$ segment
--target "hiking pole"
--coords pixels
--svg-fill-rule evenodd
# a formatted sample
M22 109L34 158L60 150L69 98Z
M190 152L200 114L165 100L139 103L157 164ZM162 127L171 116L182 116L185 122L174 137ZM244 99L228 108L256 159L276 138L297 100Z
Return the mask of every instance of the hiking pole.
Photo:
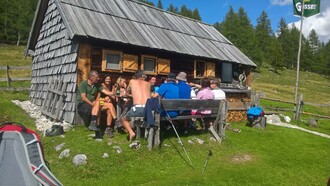
M191 160L186 150L186 148L185 148L181 139L179 136L179 135L176 129L175 128L175 127L170 117L167 112L168 111L165 111L169 121L171 123L172 127L174 130L178 138L179 142L181 145L190 163L191 166L192 164Z
M204 173L208 164L209 159L213 154L211 150L209 150L208 156L205 163L203 170L201 175L203 176Z

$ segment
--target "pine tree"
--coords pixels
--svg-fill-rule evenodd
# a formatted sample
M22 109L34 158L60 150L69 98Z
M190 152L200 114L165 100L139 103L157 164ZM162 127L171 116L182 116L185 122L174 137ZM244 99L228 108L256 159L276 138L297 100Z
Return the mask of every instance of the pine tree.
M167 10L167 11L178 14L179 12L177 7L176 7L172 4L170 4Z
M270 56L271 36L273 36L274 35L271 28L271 24L267 14L265 11L262 11L261 15L260 16L257 20L257 25L255 30L257 41L257 45L261 50L263 54L264 58L261 59L261 63L262 65L263 61L270 63L270 59L268 57Z
M187 17L192 18L192 11L189 9L188 9L184 4L181 8L180 14L183 16Z
M325 44L324 51L324 55L325 67L327 68L324 68L325 72L325 74L329 75L330 77L330 39L326 45Z
M197 8L195 8L192 13L192 18L196 20L202 21L201 17Z
M238 40L239 40L238 35L237 36L239 30L238 28L239 22L237 14L234 11L231 5L229 8L229 10L226 15L224 20L220 25L220 32L228 39L233 43L238 43L237 39Z
M317 53L319 49L321 44L320 43L318 36L315 30L313 29L312 29L308 37L308 40L313 53L314 54L316 54Z
M161 0L158 0L157 6L159 9L163 9L163 6Z
M299 44L299 37L300 33L298 29L294 26L296 25L292 25L292 29L291 27L288 38L290 43L289 46L291 46L287 52L287 55L286 55L288 58L289 64L288 64L291 69L295 68L297 63L297 59Z
M271 37L270 41L270 45L268 51L269 49L268 54L269 54L268 59L273 69L277 74L279 72L277 71L283 67L283 53L282 48L280 43L275 37Z
M291 63L289 60L290 60L290 58L289 56L291 55L290 52L289 52L292 47L290 43L289 36L289 32L288 26L284 18L281 18L281 19L278 26L279 28L277 32L278 38L277 38L281 46L281 48L283 56L283 66L288 68Z
M215 27L216 31L217 30L221 33L222 33L221 30L221 23L217 22L216 23L215 22L213 26Z
M22 43L26 43L29 35L29 33L32 23L38 0L2 0L0 3L0 43L14 44L18 45Z
M260 52L260 48L256 47L257 42L256 41L254 29L248 16L246 12L243 7L240 7L237 14L238 20L238 28L236 29L237 33L237 36L239 39L235 41L235 45L245 54L251 58L256 64L260 64L260 57L261 59Z

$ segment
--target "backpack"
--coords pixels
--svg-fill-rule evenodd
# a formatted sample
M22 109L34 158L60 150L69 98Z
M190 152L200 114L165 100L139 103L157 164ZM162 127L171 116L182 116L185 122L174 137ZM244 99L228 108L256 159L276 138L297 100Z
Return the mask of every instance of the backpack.
M250 107L252 108L248 109L247 114L248 119L256 119L256 118L264 116L264 112L261 107L256 106L254 107Z
M0 124L0 175L1 185L62 185L59 181L50 171L47 167L44 159L42 146L39 135L35 132L27 128L21 124L8 122L6 123Z

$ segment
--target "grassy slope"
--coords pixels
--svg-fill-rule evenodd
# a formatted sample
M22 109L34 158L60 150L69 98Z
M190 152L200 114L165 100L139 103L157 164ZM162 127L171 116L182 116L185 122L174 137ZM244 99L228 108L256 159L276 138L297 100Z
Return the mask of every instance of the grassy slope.
M325 185L329 176L330 164L330 156L329 139L323 138L296 130L272 126L268 126L266 130L246 127L240 123L231 126L242 129L242 133L234 133L228 130L226 139L220 146L214 142L209 141L209 134L195 135L190 135L182 137L185 146L192 160L194 169L187 165L181 157L186 158L181 146L178 144L173 132L163 139L163 144L168 144L172 147L163 147L149 152L146 148L146 142L142 140L142 148L138 150L129 149L125 134L117 134L108 146L109 139L105 138L102 142L96 142L88 139L87 135L91 133L81 126L76 127L65 134L65 138L59 137L42 138L46 158L49 162L53 173L66 185L173 185ZM0 114L0 122L7 121L16 121L24 124L31 128L35 128L33 119L29 118L27 114L10 101L15 99L28 100L28 92L0 92ZM284 88L283 92L277 85L269 89L267 84L279 84L286 81L278 80L269 73L261 72L254 82L253 88L265 92L268 97L294 100L288 94L291 90L285 82ZM83 153L88 156L87 165L76 167L71 163L73 155ZM70 148L70 158L59 159L57 156L61 153L55 151L54 146L65 142L64 148ZM0 48L0 65L2 65L3 53L16 51L15 47ZM317 75L311 75L310 79L318 82L320 78L322 83L329 88L329 81ZM195 141L194 145L186 143L188 139L192 139L196 137L205 140L205 144L200 145ZM209 149L213 151L213 155L209 160L205 173L201 176ZM117 154L112 147L116 145L123 147L123 153ZM110 158L102 158L103 153L108 153ZM282 96L275 95L274 90L278 91ZM265 102L266 105L276 104L272 102ZM294 76L289 73L285 77ZM314 93L309 96L319 96ZM272 80L265 80L264 76ZM326 114L322 110L320 114ZM315 103L326 103L321 101ZM22 50L21 46L18 50Z
M330 116L330 82L329 77L322 76L318 74L307 72L299 72L299 87L298 94L303 94L303 99L306 104L304 106L303 111L307 112L321 115L326 116ZM296 71L292 70L285 70L275 73L264 68L260 73L253 73L253 81L252 88L258 92L264 92L266 95L266 97L289 101L294 101L294 97L296 78ZM330 135L330 119L319 118L314 116L308 115L301 115L301 121L297 122L294 121L290 122L305 128L328 134ZM294 106L291 104L282 103L264 100L261 100L261 106L268 107L278 107L282 108L293 109ZM307 125L310 118L314 118L318 119L318 128L312 128ZM293 111L279 112L292 118L293 114Z
M24 50L25 46L21 46L17 47L18 46L4 45L0 44L0 66L6 66L4 65L15 66L30 66L31 64L31 59L30 57L24 58ZM10 70L10 77L17 77L15 78L24 77L30 77L31 75L31 70ZM2 70L0 72L0 78L5 78L6 76L6 71ZM1 82L0 83L0 87L6 85L5 83ZM18 82L19 86L20 85L19 83L21 82ZM13 85L15 85L15 81Z
M292 70L285 70L281 71L277 74L273 72L266 69L262 69L260 73L253 73L253 81L252 88L257 91L261 91L266 93L266 97L281 99L281 100L294 101L294 97L296 80L296 71ZM330 105L330 82L329 77L325 77L318 74L307 72L299 72L299 84L298 94L303 94L303 100L306 102L318 104L326 104Z

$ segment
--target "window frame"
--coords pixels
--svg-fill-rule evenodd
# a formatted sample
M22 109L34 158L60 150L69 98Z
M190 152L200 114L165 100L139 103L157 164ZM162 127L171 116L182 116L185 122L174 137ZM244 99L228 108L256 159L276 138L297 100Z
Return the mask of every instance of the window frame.
M157 66L158 62L157 64L158 57L154 56L146 55L142 55L141 58L141 64L140 69L143 70L145 74L154 75L158 74L157 73ZM145 58L149 58L154 60L154 71L148 71L144 70L144 66Z
M104 49L102 51L102 71L111 72L122 72L123 54L123 52L119 51ZM106 68L107 64L106 58L108 54L113 55L111 54L115 55L119 55L120 56L119 65L118 63L119 67L120 68L116 69Z
M215 64L214 62L210 62L202 60L194 60L194 78L200 78L200 79L204 77L215 77ZM204 66L203 69L204 67L203 76L201 77L197 77L197 63L204 63L203 66ZM208 64L213 64L213 68L214 66L213 70L212 68L213 74L212 76L208 76Z

